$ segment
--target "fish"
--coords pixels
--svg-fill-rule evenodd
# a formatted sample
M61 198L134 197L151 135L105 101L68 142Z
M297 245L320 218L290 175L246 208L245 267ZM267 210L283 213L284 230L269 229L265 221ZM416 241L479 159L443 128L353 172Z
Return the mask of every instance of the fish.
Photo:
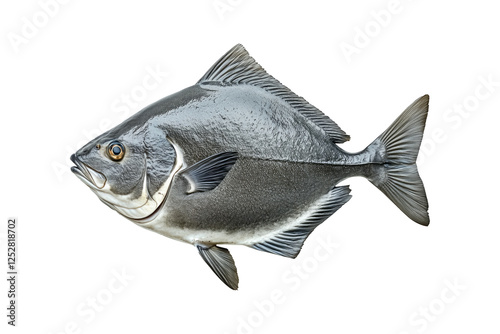
M87 143L69 158L75 165L70 169L106 205L137 225L172 239L194 245L204 261L223 283L233 290L238 290L239 279L235 262L228 249L219 245L243 245L257 250L291 258L297 257L310 233L351 199L350 186L337 184L348 178L361 176L367 179L392 201L408 218L424 226L429 225L428 200L416 163L428 114L429 96L425 95L413 101L387 129L362 151L351 154L338 146L351 139L333 120L268 74L239 43L221 57L196 84L152 103L118 125Z

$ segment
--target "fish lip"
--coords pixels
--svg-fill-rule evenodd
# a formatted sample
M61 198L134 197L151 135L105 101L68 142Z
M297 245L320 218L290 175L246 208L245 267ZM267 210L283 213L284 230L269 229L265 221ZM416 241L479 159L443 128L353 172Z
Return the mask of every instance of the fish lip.
M88 186L92 188L98 189L102 189L105 185L107 180L105 176L101 173L93 169L84 163L73 153L69 159L76 165L71 167L71 171L81 180Z

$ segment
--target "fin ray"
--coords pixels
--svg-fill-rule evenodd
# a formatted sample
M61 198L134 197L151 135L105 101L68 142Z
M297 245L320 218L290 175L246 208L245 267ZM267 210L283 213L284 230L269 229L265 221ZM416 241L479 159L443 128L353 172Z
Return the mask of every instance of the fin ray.
M191 183L191 188L187 193L203 192L215 189L219 185L236 162L238 158L238 154L235 152L225 152L213 155L200 161L183 171L183 176Z
M429 96L425 95L415 101L409 106L405 110L378 138L385 146L387 162L394 164L396 163L403 164L412 164L416 162L417 157L422 139L426 121L428 109Z
M299 112L303 116L324 131L334 143L342 143L351 139L337 124L321 111L293 92L265 71L248 53L242 45L238 44L230 50L215 63L196 84L208 84L215 83L223 85L242 84L247 84L262 88L272 94L281 98Z
M215 245L210 247L204 246L206 245L196 244L199 253L203 259L212 270L219 278L220 280L230 288L234 290L238 289L239 280L236 267L232 256L229 251L225 248L219 247Z
M392 200L394 204L410 218L421 225L429 225L428 207L428 203L424 186L418 173L417 166L413 163L412 165L392 166L387 166L387 178L385 182L379 184L378 187L386 196Z
M333 214L351 198L349 186L335 187L326 195L324 199L314 211L307 219L290 229L273 236L268 240L251 245L252 248L286 257L295 258L299 253L303 244L311 232Z
M372 144L368 146L367 150L379 151L383 153L382 165L373 174L369 179L381 191L401 210L411 219L420 224L425 226L429 225L428 204L425 189L417 169L416 161L423 136L428 110L429 95L425 95L412 103Z

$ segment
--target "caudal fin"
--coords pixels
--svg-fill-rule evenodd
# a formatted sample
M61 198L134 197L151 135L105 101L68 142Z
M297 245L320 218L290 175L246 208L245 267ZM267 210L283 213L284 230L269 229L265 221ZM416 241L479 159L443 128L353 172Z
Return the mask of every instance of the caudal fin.
M380 167L374 168L374 173L369 179L379 189L410 218L419 224L427 226L429 224L428 203L424 187L416 166L416 160L421 143L427 117L429 96L425 95L411 104L373 143L368 146L366 150L378 152L382 158Z

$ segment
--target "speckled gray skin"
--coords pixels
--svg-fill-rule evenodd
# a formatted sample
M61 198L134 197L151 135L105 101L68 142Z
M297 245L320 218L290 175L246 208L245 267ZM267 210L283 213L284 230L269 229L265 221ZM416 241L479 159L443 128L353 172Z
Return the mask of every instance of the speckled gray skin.
M270 94L253 87L227 87L193 86L149 106L146 113L136 115L145 119L151 119L163 129L169 139L183 148L185 161L188 166L216 153L232 151L238 152L239 159L223 182L213 191L186 195L187 181L180 176L174 178L166 204L166 210L169 214L169 224L184 228L232 231L268 228L270 224L279 224L283 217L303 211L343 179L358 175L365 176L370 166L356 166L363 156L352 156L342 151L314 126L298 119L301 115L293 115L291 108ZM184 105L177 105L173 110L169 99L177 96L190 96L190 101ZM342 167L349 158L355 168ZM212 243L231 242L231 240L204 240Z
M140 226L171 238L194 244L205 261L221 280L232 289L237 289L238 279L234 262L228 250L216 244L238 244L289 257L297 256L307 235L351 198L348 187L335 187L340 181L355 176L366 177L385 194L410 218L423 225L428 225L427 202L424 189L415 165L427 114L428 97L424 96L413 103L388 129L363 151L355 154L347 153L336 145L350 139L334 122L265 72L248 54L241 45L237 45L219 60L198 83L152 104L113 129L94 139L72 156L76 166L71 169L106 204ZM114 159L109 146L118 142L124 148L123 158Z
M224 182L210 192L195 193L189 196L184 195L188 186L182 177L176 178L168 198L166 208L172 219L172 224L181 228L195 229L222 230L229 232L241 231L272 230L280 227L284 218L296 216L305 211L322 196L326 194L332 187L343 179L357 175L364 176L370 173L372 166L364 165L348 168L344 166L337 166L244 158L240 158L226 178ZM206 240L212 244L225 243L232 243L231 240Z

